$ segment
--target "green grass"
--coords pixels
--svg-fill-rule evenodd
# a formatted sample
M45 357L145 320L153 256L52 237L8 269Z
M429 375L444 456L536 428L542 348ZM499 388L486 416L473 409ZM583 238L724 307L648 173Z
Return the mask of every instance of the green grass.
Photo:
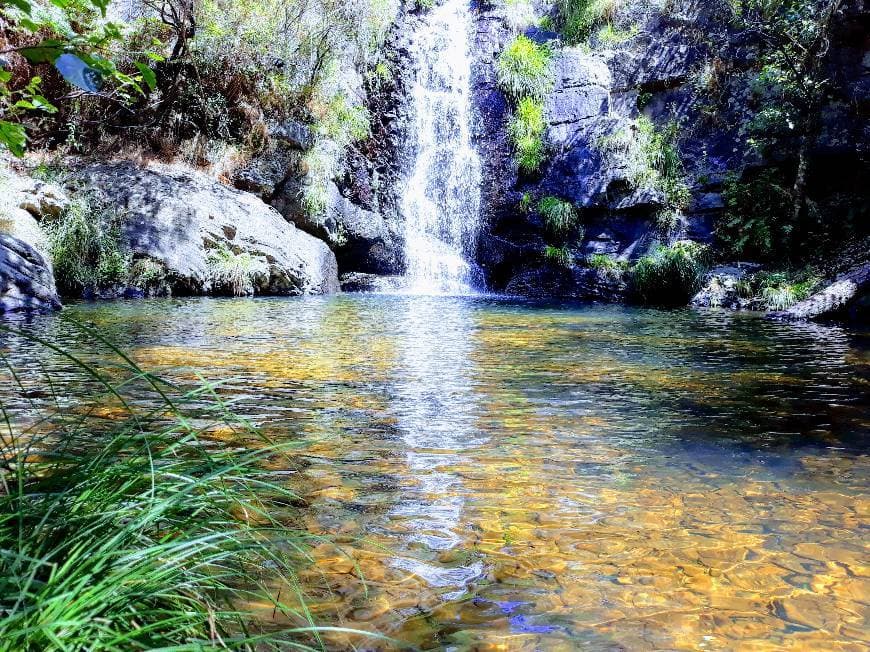
M809 297L820 285L822 278L813 268L806 268L801 270L792 270L768 272L759 272L742 279L738 289L740 296L751 301L755 304L768 310L784 310Z
M629 181L637 188L649 188L661 192L664 197L666 209L681 210L687 207L691 199L690 190L685 179L685 171L678 145L680 134L680 125L673 121L659 128L646 116L641 116L627 127L597 140L596 147L602 155L610 159L612 165L625 167Z
M621 4L621 0L560 0L558 4L558 27L567 43L573 45L584 43L588 40L594 28L604 22L610 23L616 18Z
M639 259L631 271L631 279L632 289L636 299L643 304L668 305L684 305L692 295L700 289L704 275L709 268L710 262L709 250L706 246L687 240L677 242L669 246L658 245L648 254Z
M540 100L553 88L553 82L551 62L552 54L548 47L537 43L523 35L519 35L504 49L499 57L497 65L498 82L503 91L516 102L528 97Z
M547 245L544 250L544 259L551 264L560 267L569 268L573 262L573 258L568 247L566 245L558 246Z
M265 266L259 260L254 258L249 253L235 253L223 246L209 251L208 260L208 268L210 280L214 289L220 292L228 293L234 296L245 296L254 294L257 278L266 274Z
M130 254L123 247L120 232L123 220L123 214L105 207L95 198L82 194L75 198L58 218L48 219L44 222L49 244L49 253L53 263L56 280L61 294L68 296L80 296L83 292L100 290L126 284L131 260Z
M538 204L538 211L543 219L545 227L550 234L557 236L565 236L569 234L576 228L578 220L577 212L572 204L553 196L548 196L541 199Z
M614 280L621 280L627 271L629 266L627 262L619 260L607 254L592 254L587 259L587 263L590 268L598 271L600 275L606 278Z
M516 110L508 128L509 134L515 149L518 166L523 173L531 174L539 170L545 158L545 150L543 138L546 127L546 123L544 119L544 110L542 102L531 97L525 97L519 101Z
M213 384L183 389L146 372L95 332L76 325L91 341L87 359L24 333L6 328L7 336L30 347L42 346L66 365L62 375L42 377L8 366L6 397L21 389L16 401L3 406L4 431L0 433L0 611L0 650L89 650L319 649L322 645L296 578L296 568L310 563L306 550L318 541L293 525L295 495L273 481L265 465L292 464L289 447L271 443L247 422L233 415ZM266 604L284 628L268 630L244 610L249 603ZM70 398L62 395L65 382L92 389L93 401L70 408ZM46 399L30 398L32 387L43 387ZM18 426L22 410L31 426ZM98 351L105 363L97 363L90 354Z

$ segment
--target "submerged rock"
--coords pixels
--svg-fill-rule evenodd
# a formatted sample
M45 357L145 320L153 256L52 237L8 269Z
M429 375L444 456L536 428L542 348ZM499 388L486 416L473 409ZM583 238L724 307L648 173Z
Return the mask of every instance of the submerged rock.
M248 254L257 268L265 271L254 278L254 290L260 294L290 295L331 293L339 290L336 258L325 243L287 223L276 210L254 195L228 187L201 173L168 167L143 168L127 162L88 165L76 171L72 180L80 190L89 190L123 212L122 241L135 258L148 258L164 265L173 291L184 294L202 294L212 291L208 260L210 250L225 249L235 254Z
M48 258L28 243L6 234L0 234L0 313L8 312L42 310L56 310L62 306L56 290L53 272Z

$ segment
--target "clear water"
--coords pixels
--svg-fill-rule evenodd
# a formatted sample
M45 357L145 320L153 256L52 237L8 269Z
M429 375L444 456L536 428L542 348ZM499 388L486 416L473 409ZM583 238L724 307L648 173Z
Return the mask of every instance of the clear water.
M474 298L369 295L298 299L176 300L72 306L64 314L94 324L129 350L139 362L185 381L196 368L209 378L230 380L223 393L240 401L236 407L274 437L300 441L298 463L283 477L306 500L304 527L337 537L312 551L318 564L301 575L318 618L386 634L423 649L540 650L866 650L870 566L868 562L870 390L870 335L836 327L774 324L743 314L547 306ZM41 362L51 367L62 386L64 361L7 335L4 352L25 376L39 377ZM21 325L78 351L92 346L58 316L42 316ZM326 641L334 649L395 647L382 642L333 634ZM11 383L2 384L4 403L16 403ZM70 383L73 399L83 388Z
M479 158L472 144L469 126L471 109L470 88L471 62L469 51L471 23L467 0L449 0L426 14L414 40L416 80L411 95L412 109L414 116L412 165L406 181L402 204L405 231L407 271L403 291L421 294L469 294L477 283L473 258L479 225L481 166Z

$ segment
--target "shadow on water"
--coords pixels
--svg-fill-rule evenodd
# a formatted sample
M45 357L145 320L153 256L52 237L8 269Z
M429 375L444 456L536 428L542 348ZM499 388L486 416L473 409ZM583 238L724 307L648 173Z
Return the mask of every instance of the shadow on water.
M775 324L747 314L536 304L490 297L344 296L298 299L197 299L73 306L67 311L130 350L138 362L185 380L195 377L191 369L226 382L221 390L237 410L274 437L300 440L299 467L286 471L287 483L306 499L306 526L312 534L332 533L337 543L314 549L315 567L302 576L319 615L351 627L376 630L423 647L508 645L509 649L568 649L582 642L594 649L718 649L739 646L857 649L867 638L861 622L866 613L867 442L870 431L870 337L836 326ZM1 343L15 367L39 375L46 366L71 404L93 389L64 382L64 362L4 334ZM75 329L54 315L22 321L23 326L71 349L82 348ZM3 399L26 416L26 402L9 390ZM338 636L329 643L343 650L353 642Z

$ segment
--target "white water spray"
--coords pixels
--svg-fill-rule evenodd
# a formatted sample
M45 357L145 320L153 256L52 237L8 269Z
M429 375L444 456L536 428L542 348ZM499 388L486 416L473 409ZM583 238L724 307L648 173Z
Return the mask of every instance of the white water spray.
M476 275L473 260L479 226L481 166L478 155L472 145L469 126L471 114L469 40L471 21L467 0L449 0L429 13L416 38L416 60L417 76L412 95L415 124L412 136L415 142L412 163L402 201L406 244L406 291L421 294L468 294L474 292Z

